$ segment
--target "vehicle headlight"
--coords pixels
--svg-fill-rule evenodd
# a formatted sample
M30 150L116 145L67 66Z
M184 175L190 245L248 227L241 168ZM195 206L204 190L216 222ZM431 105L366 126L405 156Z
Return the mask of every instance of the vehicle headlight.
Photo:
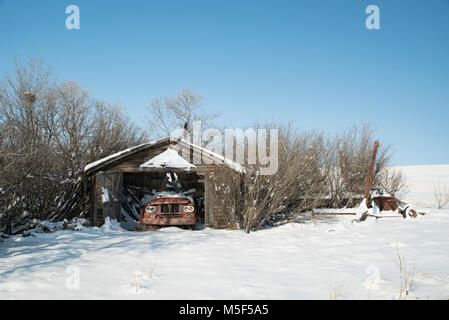
M147 213L151 213L156 212L156 207L154 206L148 206L145 208L145 212Z
M193 212L194 210L194 206L184 206L183 208L184 212Z

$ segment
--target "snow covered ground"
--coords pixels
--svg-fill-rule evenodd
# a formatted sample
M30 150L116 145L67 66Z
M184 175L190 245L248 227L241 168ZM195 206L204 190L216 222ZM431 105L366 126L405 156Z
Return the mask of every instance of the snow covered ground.
M340 217L330 223L294 223L249 234L239 231L205 229L200 231L189 231L171 227L157 232L134 232L124 231L112 223L99 228L86 228L81 231L62 231L50 234L40 234L36 237L14 237L0 243L0 299L95 299L189 299L327 299L331 298L354 299L397 299L400 286L400 273L397 264L397 247L411 269L415 266L414 285L408 299L449 299L449 218L449 210L435 210L414 220L397 218L369 219L365 223L351 224L348 216ZM79 290L75 281L79 273Z
M113 221L100 228L85 228L80 231L61 231L29 237L12 237L0 243L0 299L258 299L398 299L401 279L398 264L397 249L405 260L408 270L414 270L412 287L407 299L449 299L449 210L429 209L427 214L416 219L388 218L379 219L369 218L363 223L351 224L352 216L341 216L328 220L293 223L248 234L240 231L206 229L198 231L189 231L170 227L156 232L131 232L120 229Z

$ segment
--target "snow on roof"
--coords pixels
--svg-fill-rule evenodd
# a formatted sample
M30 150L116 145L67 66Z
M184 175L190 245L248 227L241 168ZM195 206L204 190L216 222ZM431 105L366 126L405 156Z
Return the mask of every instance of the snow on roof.
M115 158L123 154L125 154L133 151L141 147L148 145L153 145L165 139L159 139L161 140L156 140L145 143L126 149L113 154L86 165L83 171L87 171L107 161Z
M119 156L126 153L130 152L146 144L142 144L137 146L123 150L106 157L91 163L85 166L84 171L88 171L88 170L109 160Z
M239 172L245 172L244 168L239 164L225 157L220 154L194 144L182 139L178 139L170 137L146 143L118 152L106 157L91 163L85 166L84 171L88 171L109 161L126 154L131 153L140 149L144 147L149 147L165 140L172 141L185 144L200 151L204 154L207 154L211 157L220 160L222 163ZM191 168L196 167L183 158L178 154L178 157L185 161L180 167L181 163L179 158L175 163L175 168ZM145 165L152 161L158 160L157 156L152 159L141 165L141 167L148 167L143 165ZM169 158L175 155L167 155L163 156ZM164 167L173 167L168 165ZM163 163L156 162L160 165Z
M180 140L180 141L200 150L204 153L209 154L211 157L216 158L222 161L231 168L239 172L244 172L244 167L239 164L219 154L195 144L193 144L183 139Z
M180 168L185 169L196 168L196 166L190 163L181 156L180 156L176 150L170 148L165 151L154 157L148 161L140 165L140 167L145 168Z

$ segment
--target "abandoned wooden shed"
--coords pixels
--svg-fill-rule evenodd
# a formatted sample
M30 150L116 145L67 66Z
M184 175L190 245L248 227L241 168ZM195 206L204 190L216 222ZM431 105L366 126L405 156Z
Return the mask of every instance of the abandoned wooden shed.
M119 152L87 165L84 170L89 182L90 215L91 225L102 226L106 217L120 221L123 227L131 230L138 219L138 208L141 204L141 200L146 194L151 193L170 190L186 192L194 195L203 209L201 220L206 227L219 228L226 228L228 223L218 199L214 196L214 171L219 166L224 166L232 170L242 171L242 166L216 153L184 140L170 137L141 145Z

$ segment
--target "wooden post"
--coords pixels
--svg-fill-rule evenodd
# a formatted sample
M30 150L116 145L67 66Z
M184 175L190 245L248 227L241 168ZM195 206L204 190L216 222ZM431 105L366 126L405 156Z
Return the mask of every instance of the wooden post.
M373 174L375 162L376 157L378 148L379 146L379 142L376 140L374 143L374 145L372 157L371 162L368 173L367 180L365 188L364 196L366 203L367 207L368 205L369 192L370 190L373 178Z
M214 191L211 189L214 188L213 176L213 172L210 172L206 173L204 181L205 185L205 226L208 227L215 227L215 223L213 213Z
M95 220L97 208L96 191L96 180L95 175L92 175L89 180L90 180L90 188L89 203L90 223L91 226L95 226Z
M104 189L108 196L108 201L102 203L103 215L105 218L109 216L112 219L121 220L121 204L122 196L123 176L123 172L118 172L110 171L108 172L104 172L97 174L98 183L100 187Z

